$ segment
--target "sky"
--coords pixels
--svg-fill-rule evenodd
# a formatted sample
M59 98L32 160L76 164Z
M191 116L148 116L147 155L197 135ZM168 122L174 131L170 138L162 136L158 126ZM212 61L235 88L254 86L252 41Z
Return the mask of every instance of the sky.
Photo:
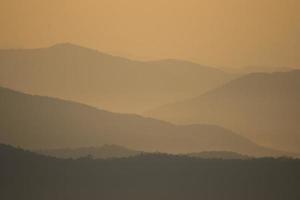
M106 53L142 60L150 60L172 58L189 60L206 65L220 67L233 67L237 68L253 66L287 67L300 68L300 0L295 0L0 0L0 48L34 48L51 46L57 43L68 42L96 49Z

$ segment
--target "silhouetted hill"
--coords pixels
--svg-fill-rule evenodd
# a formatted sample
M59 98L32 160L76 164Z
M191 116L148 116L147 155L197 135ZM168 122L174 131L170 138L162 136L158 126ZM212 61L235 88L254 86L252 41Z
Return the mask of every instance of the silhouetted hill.
M98 51L70 44L59 44L49 48L35 49L5 50L0 50L0 85L28 93L61 98L83 103L112 111L129 113L138 112L142 112L160 105L189 97L193 97L220 85L233 78L233 76L220 70L185 61L175 60L166 60L146 62L136 61L104 54Z
M290 151L300 152L300 125L299 121L300 117L300 70L293 70L295 71L272 73L268 74L264 73L256 73L247 75L228 83L223 86L208 92L196 98L164 106L149 112L149 116L178 123L203 123L216 124L231 129L244 135L261 144L275 148Z
M268 158L245 160L214 160L200 159L183 156L174 156L162 154L145 154L134 157L108 160L78 159L58 159L41 156L5 145L0 145L0 199L25 200L64 200L68 199L77 200L92 200L96 199L117 200L121 199L142 200L180 200L184 199L195 200L203 199L208 200L254 200L298 200L300 196L299 186L300 182L300 161L285 158L277 159Z
M130 149L117 145L102 145L104 146L94 147L87 147L75 148L71 149L69 148L57 149L53 149L39 150L35 152L37 152L44 155L47 155L59 158L79 158L89 156L96 159L118 158L121 158L135 156L141 154L142 152Z
M1 143L0 144L0 158L3 159L9 160L18 159L20 160L29 158L36 159L42 158L46 158L46 156L41 155L28 150L25 150L19 147L18 148L13 146Z
M84 146L95 146L107 144L114 144L150 152L157 151L169 153L184 153L221 150L222 151L232 151L250 155L282 155L283 153L264 148L233 132L217 126L211 125L196 125L178 126L162 121L154 119L141 117L137 115L123 114L112 113L81 104L47 97L29 95L17 92L4 88L0 88L0 141L5 143L17 145L28 148L35 149L62 148L76 148Z

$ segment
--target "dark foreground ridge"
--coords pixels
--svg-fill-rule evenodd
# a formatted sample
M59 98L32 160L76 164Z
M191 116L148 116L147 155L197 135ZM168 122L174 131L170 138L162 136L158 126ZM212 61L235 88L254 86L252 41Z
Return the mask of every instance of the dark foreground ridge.
M0 199L19 200L92 200L96 199L115 200L125 199L136 200L151 200L155 199L168 200L186 199L191 200L196 199L215 200L300 200L300 160L284 158L275 159L271 158L266 158L243 160L236 160L200 159L183 156L175 156L160 154L143 154L135 157L103 160L94 160L90 158L70 159L59 159L40 155L5 145L0 145Z

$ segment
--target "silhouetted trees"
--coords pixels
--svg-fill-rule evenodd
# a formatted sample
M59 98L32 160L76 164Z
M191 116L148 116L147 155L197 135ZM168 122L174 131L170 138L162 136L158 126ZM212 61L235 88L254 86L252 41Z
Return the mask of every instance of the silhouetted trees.
M180 156L174 156L162 154L144 154L134 157L104 160L86 159L59 159L43 156L19 149L4 145L0 145L0 199L7 200L90 200L98 199L113 200L125 199L136 200L152 200L156 199L169 200L196 199L213 200L300 200L300 160L284 158L267 158L243 160L223 160L213 159L209 160Z

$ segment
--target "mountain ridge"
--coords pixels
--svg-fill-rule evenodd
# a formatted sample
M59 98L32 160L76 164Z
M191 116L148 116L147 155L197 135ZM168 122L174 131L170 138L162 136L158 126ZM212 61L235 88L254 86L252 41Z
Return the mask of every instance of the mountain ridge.
M213 125L196 125L180 126L150 118L141 117L134 114L123 114L113 113L73 102L70 102L53 98L28 95L7 89L0 88L0 132L0 141L10 144L18 145L23 147L39 149L44 148L59 148L87 146L94 146L106 144L115 144L145 151L157 151L169 153L186 153L207 150L225 150L254 155L284 155L285 153L265 148L257 145L245 138L240 136L229 130Z
M240 133L263 145L272 146L273 142L273 148L285 149L289 151L300 152L299 145L300 139L299 134L299 128L297 120L300 116L300 69L287 72L261 73L255 73L243 76L227 83L226 84L197 97L188 100L162 106L147 113L146 116L149 116L181 124L190 123L204 123L217 124Z
M28 93L55 97L80 102L113 111L127 113L139 113L166 103L195 96L220 85L237 76L218 69L201 65L193 62L170 59L155 61L136 61L103 53L97 50L87 48L71 44L58 44L51 47L38 49L30 49L0 50L0 85L10 88Z

